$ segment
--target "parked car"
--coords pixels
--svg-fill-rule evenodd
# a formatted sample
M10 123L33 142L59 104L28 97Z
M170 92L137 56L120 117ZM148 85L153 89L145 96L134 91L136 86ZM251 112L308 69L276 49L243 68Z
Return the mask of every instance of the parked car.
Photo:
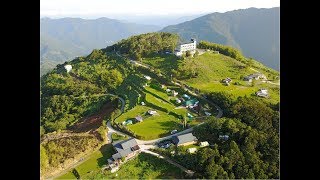
M165 149L170 147L172 144L173 143L167 143L169 144L165 144L164 147Z
M174 134L178 132L178 130L175 130L171 131L171 134Z

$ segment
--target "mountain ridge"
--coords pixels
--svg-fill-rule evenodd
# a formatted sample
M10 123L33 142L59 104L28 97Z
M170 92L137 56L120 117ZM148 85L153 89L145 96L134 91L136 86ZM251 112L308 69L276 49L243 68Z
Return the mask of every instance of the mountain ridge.
M176 25L168 26L159 31L166 32L176 33L185 39L194 38L198 40L204 40L232 46L242 51L244 55L251 57L272 68L279 70L280 53L279 40L280 33L279 32L280 25L279 20L279 7L272 8L252 8L235 10L222 13L217 12L208 14Z
M162 28L152 25L142 25L134 23L124 23L118 20L108 18L104 17L96 19L68 18L53 19L45 17L40 19L40 62L42 62L42 66L55 62L56 64L66 62L64 61L70 60L76 57L86 55L90 53L92 49L98 49L103 48L120 40L133 35L160 30ZM47 67L44 72L41 67L41 75L47 72Z

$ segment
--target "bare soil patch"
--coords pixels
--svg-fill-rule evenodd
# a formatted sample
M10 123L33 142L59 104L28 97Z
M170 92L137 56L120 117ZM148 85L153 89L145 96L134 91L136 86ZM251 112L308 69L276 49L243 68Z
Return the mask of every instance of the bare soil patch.
M104 105L102 107L99 112L93 115L86 117L83 118L78 122L69 128L72 131L77 133L82 132L88 132L88 131L92 132L101 126L103 119L106 115L111 113L111 112L115 110L117 102L118 101L112 101L108 102Z

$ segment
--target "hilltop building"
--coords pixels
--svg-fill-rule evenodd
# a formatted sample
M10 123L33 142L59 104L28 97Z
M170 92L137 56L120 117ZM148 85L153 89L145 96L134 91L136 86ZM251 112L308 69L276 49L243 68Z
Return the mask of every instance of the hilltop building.
M182 56L183 53L189 50L189 51L194 52L195 52L196 48L196 41L195 39L191 39L191 42L183 44L179 44L174 53L177 56Z
M72 66L70 65L65 65L64 67L66 70L68 74L72 69Z

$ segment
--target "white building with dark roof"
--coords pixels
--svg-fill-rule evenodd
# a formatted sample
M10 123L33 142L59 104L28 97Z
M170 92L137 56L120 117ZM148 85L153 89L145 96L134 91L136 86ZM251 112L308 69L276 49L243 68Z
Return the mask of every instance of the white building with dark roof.
M140 152L140 148L137 142L134 138L132 138L130 139L121 141L117 141L113 143L112 144L117 153L113 154L111 159L112 161L116 161L122 158L123 157L126 159L131 159L129 158L133 157Z
M196 49L196 41L195 39L191 39L191 42L190 43L180 44L179 44L174 53L175 53L176 56L180 56L185 52L189 50L190 51L195 51Z

